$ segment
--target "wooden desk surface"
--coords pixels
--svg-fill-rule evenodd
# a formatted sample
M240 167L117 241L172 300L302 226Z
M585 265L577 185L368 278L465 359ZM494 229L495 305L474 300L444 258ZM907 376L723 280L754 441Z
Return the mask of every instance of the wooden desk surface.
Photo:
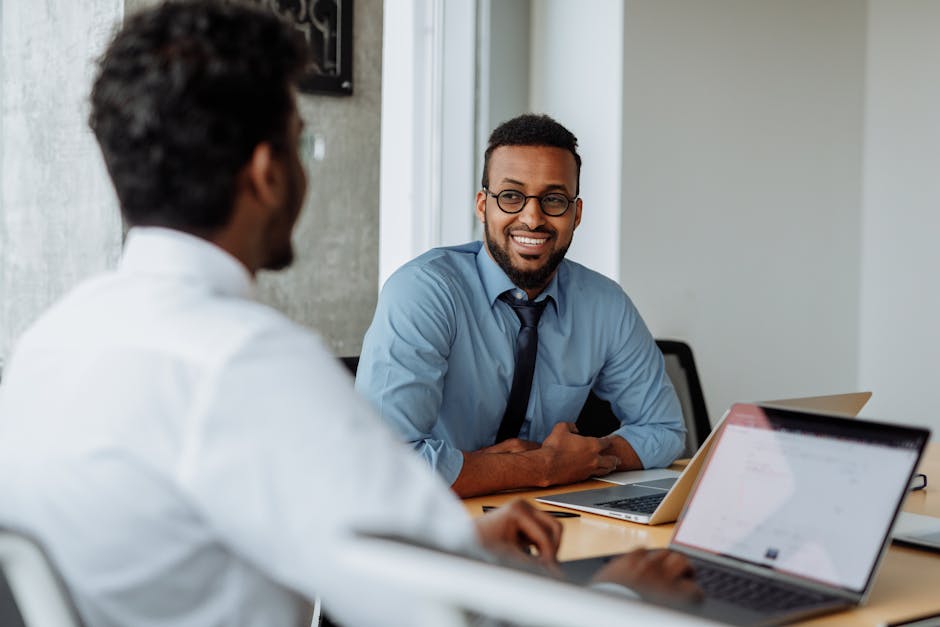
M821 627L878 625L940 612L940 554L891 545L876 577L875 584L867 604L855 610L828 615L801 624ZM673 524L652 526L633 523L582 512L579 518L561 518L564 532L559 554L560 561L625 551L640 547L666 547L672 535ZM919 469L928 476L927 489L908 494L903 510L940 517L940 442L929 445ZM472 517L482 515L482 505L499 505L516 498L525 498L541 509L557 509L534 501L534 497L579 489L586 489L611 485L600 481L587 481L575 485L539 490L519 491L465 499L464 503Z

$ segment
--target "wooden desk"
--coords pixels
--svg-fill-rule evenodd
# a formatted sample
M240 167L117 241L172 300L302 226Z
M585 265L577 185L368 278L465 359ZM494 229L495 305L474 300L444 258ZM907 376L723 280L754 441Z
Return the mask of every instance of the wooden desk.
M891 545L876 577L875 584L867 604L855 610L821 617L800 624L820 627L878 625L940 612L940 554ZM653 526L632 523L581 512L580 518L563 518L564 533L559 553L560 561L625 551L641 547L666 547L672 535L673 524ZM927 489L909 494L902 509L907 511L940 517L940 442L929 445L919 469L929 477ZM520 491L467 499L463 502L472 516L482 515L482 505L499 505L515 498L524 498L544 509L557 509L531 500L539 496L578 489L611 486L602 481L588 481L576 485L540 490Z

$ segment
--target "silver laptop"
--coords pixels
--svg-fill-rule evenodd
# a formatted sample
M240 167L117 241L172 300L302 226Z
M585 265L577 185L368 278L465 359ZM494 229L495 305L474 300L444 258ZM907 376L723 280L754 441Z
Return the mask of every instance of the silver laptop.
M674 531L669 548L686 555L693 564L695 579L704 592L703 600L677 609L718 620L743 625L776 624L864 603L891 537L891 530L929 436L929 430L780 408L738 403L732 407L712 441L712 448ZM599 567L606 558L594 558L562 565L583 573L587 561Z
M675 521L697 476L703 460L707 455L714 435L721 425L720 421L681 473L672 470L662 469L616 473L600 479L617 483L619 486L560 493L537 498L538 502L645 524L661 524ZM806 408L852 416L856 415L871 397L870 391L845 394L774 400L760 404L781 407Z

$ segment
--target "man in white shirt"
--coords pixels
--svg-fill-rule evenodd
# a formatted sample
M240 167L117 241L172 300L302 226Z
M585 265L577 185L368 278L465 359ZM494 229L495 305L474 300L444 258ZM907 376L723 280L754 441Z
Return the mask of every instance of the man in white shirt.
M294 33L268 13L234 3L202 2L164 4L130 17L99 62L90 119L130 230L119 268L80 285L41 317L21 338L0 385L0 525L23 529L39 538L51 554L88 625L297 625L318 593L337 617L355 624L408 624L400 606L345 573L334 547L355 528L374 528L416 536L445 548L474 553L536 549L545 561L554 560L561 526L521 502L472 522L448 488L392 436L354 392L352 380L312 333L251 298L257 270L285 268L292 260L291 235L307 186L297 150L302 123L297 114L293 83L307 59Z

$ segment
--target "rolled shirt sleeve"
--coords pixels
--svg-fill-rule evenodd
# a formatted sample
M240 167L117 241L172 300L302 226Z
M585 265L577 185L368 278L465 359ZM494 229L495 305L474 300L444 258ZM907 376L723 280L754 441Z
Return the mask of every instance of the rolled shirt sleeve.
M599 374L594 386L598 396L610 401L614 411L622 425L613 433L622 437L631 444L645 468L666 467L683 452L686 430L679 401L665 368L664 358L647 327L625 294L626 306L618 334L620 340Z

